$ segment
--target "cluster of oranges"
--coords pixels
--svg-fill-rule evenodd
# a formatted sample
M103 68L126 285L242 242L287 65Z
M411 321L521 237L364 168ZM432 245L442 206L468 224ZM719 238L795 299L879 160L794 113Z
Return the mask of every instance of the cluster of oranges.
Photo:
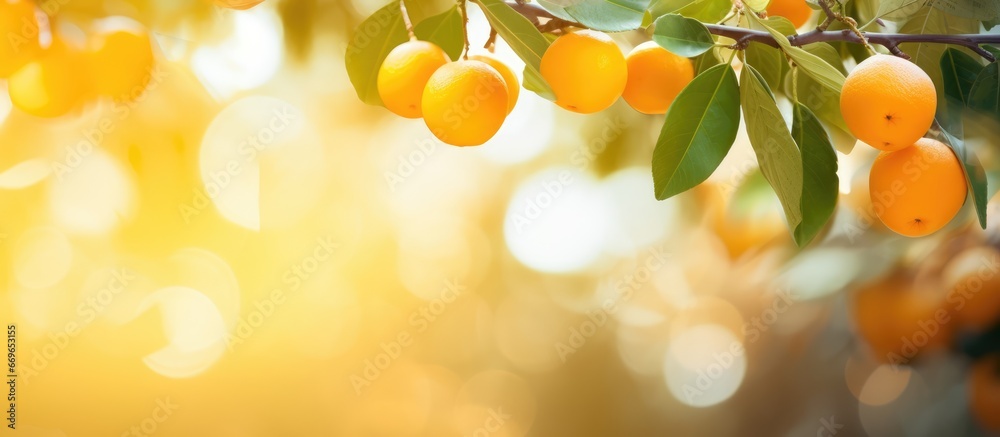
M992 432L1000 432L1000 418L995 413L1000 410L1000 356L988 350L972 351L961 345L979 338L989 342L990 331L995 332L1000 321L1000 250L990 245L944 245L911 269L903 268L858 290L851 303L851 310L859 336L863 338L876 359L883 363L895 366L912 364L921 357L950 350L965 352L977 359L967 376L970 409L983 427ZM978 236L970 234L957 237L956 242L977 240Z
M441 48L431 42L412 39L391 50L381 65L377 79L378 92L386 108L397 115L409 118L422 118L433 133L443 142L458 146L482 145L497 132L516 103L519 92L517 77L510 68L489 54L475 55L453 62ZM573 112L588 114L608 108L621 96L637 111L649 114L664 114L677 95L694 77L694 67L690 60L671 53L652 42L641 44L625 57L611 38L603 33L591 30L579 30L559 36L541 57L540 72L552 89L558 105Z
M876 215L890 229L902 235L914 237L924 236L943 228L956 216L966 199L967 187L962 165L949 147L938 141L923 137L929 130L934 120L937 105L937 92L931 78L915 64L895 56L879 54L864 60L847 77L842 90L840 104L842 115L848 127L858 139L882 151L871 168L869 190Z
M7 78L7 87L12 104L23 112L41 117L57 117L73 111L85 102L102 96L121 101L132 101L140 95L149 79L155 62L150 36L141 24L125 17L110 17L95 21L87 30L86 38L75 38L68 33L59 32L32 0L0 0L0 35L4 35L0 48L0 78Z

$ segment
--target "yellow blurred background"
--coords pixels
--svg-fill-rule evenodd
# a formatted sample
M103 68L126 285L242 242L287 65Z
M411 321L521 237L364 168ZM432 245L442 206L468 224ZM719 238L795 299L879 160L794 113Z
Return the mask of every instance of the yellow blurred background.
M945 231L921 240L905 240L886 231L872 214L866 177L874 152L865 146L840 154L841 197L834 220L808 249L793 247L776 197L759 174L745 131L710 182L664 202L654 200L649 162L662 119L638 114L622 103L591 117L569 113L526 91L498 135L481 148L455 148L438 142L420 120L405 120L359 101L347 77L343 56L355 25L384 4L371 0L271 0L244 12L191 0L43 0L68 30L107 16L128 16L146 25L155 39L158 72L140 98L128 106L102 100L56 120L36 118L13 109L5 91L0 99L0 322L17 326L17 431L4 428L0 435L53 436L519 436L978 435L966 405L968 359L953 353L933 353L914 366L885 365L856 333L850 293L902 268L945 289L993 254L957 256L992 242L997 230L979 231L969 205ZM470 5L472 45L482 46L490 29L479 10ZM409 9L418 18L441 10L450 3L427 1ZM501 42L497 54L518 72L524 64ZM996 159L982 141L971 140L988 169ZM623 34L615 37L625 51L643 40L643 35Z

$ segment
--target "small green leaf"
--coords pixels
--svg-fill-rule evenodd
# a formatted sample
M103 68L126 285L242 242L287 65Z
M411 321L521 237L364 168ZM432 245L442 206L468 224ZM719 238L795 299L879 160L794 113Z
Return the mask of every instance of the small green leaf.
M784 52L809 76L825 87L839 93L843 85L845 78L844 74L818 56L798 47L791 45L786 36L779 31L758 19L754 14L746 14L751 22L762 27L771 34L781 47Z
M655 192L657 200L663 200L692 188L706 180L726 156L736 138L740 117L740 91L734 70L727 64L720 64L695 77L679 94L669 109L653 154L652 166Z
M968 99L968 106L972 109L995 115L1000 117L1000 63L994 62L985 67L978 75L970 90Z
M444 50L452 60L457 60L461 54L464 47L464 33L463 20L458 7L454 6L443 13L431 17L416 24L414 28L414 32L418 39L433 42Z
M608 32L618 32L638 29L641 25L645 12L649 5L649 0L574 0L564 7L564 11L574 18L580 23L592 29Z
M801 247L809 243L825 225L835 210L839 192L839 179L837 175L838 161L829 137L820 122L808 108L801 104L794 104L792 135L802 155L803 181L803 189L801 199L802 222L794 230L793 235L797 244Z
M514 10L502 0L474 0L480 7L489 22L498 34L525 63L524 78L524 84L526 88L549 100L555 100L554 93L541 75L540 70L541 59L550 44L549 40L545 38L529 20Z
M379 69L389 52L397 46L407 41L407 34L402 19L398 2L393 2L378 10L359 25L348 45L345 59L345 63L349 78L357 93L360 100L368 104L381 106L382 102L377 89L377 78Z
M968 184L979 222L982 228L986 228L987 220L988 184L985 171L977 157L972 151L967 150L960 134L954 135L943 128L936 119L928 136L944 143L952 149L963 166Z
M710 31L701 22L675 14L667 14L657 19L654 23L655 28L652 38L658 45L677 55L685 57L692 57L697 56L711 49L715 43Z
M746 65L743 70L740 79L740 99L748 135L762 172L776 193L783 207L789 227L794 231L802 221L801 200L803 182L803 167L802 158L771 93L764 80L752 66Z

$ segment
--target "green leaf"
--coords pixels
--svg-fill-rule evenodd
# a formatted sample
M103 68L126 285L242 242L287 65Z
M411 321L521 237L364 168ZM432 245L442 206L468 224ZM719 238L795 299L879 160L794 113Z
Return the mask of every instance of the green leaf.
M564 7L555 2L547 0L538 0L538 4L544 9L551 13L555 16L564 20L571 21L575 21L575 18L570 15L566 12Z
M998 48L992 45L987 44L983 44L985 45L980 46L992 54L996 59L1000 59L1000 48Z
M979 33L979 21L965 19L947 14L931 7L925 7L912 17L898 32L908 34L960 34ZM942 74L940 65L940 61L948 45L936 43L905 43L900 45L900 49L911 56L911 60L928 74L934 83L938 92L938 100L940 104L944 104L945 100ZM971 53L964 48L960 48L963 52Z
M803 180L801 201L802 221L794 230L793 236L799 247L807 245L825 225L835 210L839 192L839 179L837 175L838 161L829 137L820 122L808 108L801 104L794 104L792 134L802 156Z
M772 89L781 88L782 80L789 68L784 56L781 50L762 44L750 44L745 51L747 63L754 65L755 69L763 76ZM764 23L785 35L793 35L796 33L793 23L782 17L774 16L762 21ZM751 28L755 30L765 30L763 25L751 23Z
M685 57L692 57L697 56L711 49L715 43L711 34L705 25L698 21L675 14L667 14L657 19L654 23L655 28L652 38L658 45L677 55Z
M987 219L988 185L985 171L976 155L967 149L959 133L955 136L947 130L944 130L936 119L928 136L944 143L950 147L963 165L964 170L979 222L982 228L986 228Z
M580 23L592 29L608 32L617 32L635 30L641 26L644 14L649 5L649 0L574 0L564 7L564 11L574 18Z
M760 12L764 11L770 2L770 0L744 0L743 3L745 5L755 12Z
M462 17L458 7L454 6L445 12L422 21L414 26L414 32L418 39L433 42L444 50L452 60L457 60L461 54L464 47L464 25Z
M994 62L987 66L980 72L970 90L968 104L970 108L998 116L1000 116L1000 63Z
M502 0L474 0L480 7L490 24L511 48L526 64L524 72L524 84L526 88L549 100L555 100L554 93L541 75L540 70L541 59L550 43L527 18L516 12Z
M675 12L683 16L701 21L707 23L713 23L718 22L725 17L732 7L730 0L696 0L677 10L669 12ZM654 13L653 16L658 19L658 15Z
M681 9L698 1L699 0L656 0L652 2L648 11L652 19L655 19L663 15L670 13L675 13Z
M663 200L692 188L706 180L726 156L736 138L740 117L740 93L735 72L729 64L720 64L695 77L679 94L669 109L653 154L652 166L655 192L657 200Z
M985 21L997 19L1000 15L1000 2L995 1L977 0L938 0L930 3L932 6L939 10L959 17Z
M356 30L348 46L345 59L345 63L349 78L357 93L360 100L368 104L381 106L382 102L377 89L377 79L379 68L390 51L397 46L407 41L407 34L402 19L398 2L393 2L380 9L361 23Z
M783 207L789 227L794 230L802 223L801 200L803 181L803 167L801 155L776 104L775 100L765 81L752 66L746 65L743 70L740 79L740 99L748 135L762 172L776 193Z
M875 17L882 18L893 21L904 21L908 19L918 12L922 7L929 2L926 0L881 0Z
M701 74L711 68L723 62L717 55L717 50L711 50L693 59L695 74L696 76Z
M750 44L745 51L746 55L746 64L754 66L760 73L771 88L779 89L787 64L781 51L763 44Z
M947 48L940 61L940 65L946 101L942 111L938 115L945 128L954 131L962 121L962 112L969 104L969 96L974 83L984 67L978 60L964 53L952 48Z
M802 70L805 73L822 85L833 91L839 93L843 85L845 78L844 74L818 56L813 54L806 50L792 45L784 35L773 27L756 18L755 14L744 15L749 18L751 22L761 26L772 35L784 51Z

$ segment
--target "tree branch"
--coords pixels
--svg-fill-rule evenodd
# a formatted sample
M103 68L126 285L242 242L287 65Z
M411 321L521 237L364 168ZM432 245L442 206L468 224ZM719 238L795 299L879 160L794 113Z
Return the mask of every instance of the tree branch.
M992 63L996 60L990 52L982 48L979 44L1000 44L1000 34L958 34L954 35L942 34L906 34L861 32L869 43L884 46L897 56L908 57L898 48L901 43L927 43L948 44L966 47ZM704 24L712 34L729 38L743 44L754 42L778 48L781 47L769 32L724 25ZM849 29L832 31L819 29L788 37L789 43L794 46L802 46L816 43L841 41L858 44L864 44L862 38ZM556 17L536 4L527 4L507 3L513 8L533 22L536 26L551 31L554 26L551 20L564 27L586 27L578 23L570 22ZM543 24L542 19L550 20Z

